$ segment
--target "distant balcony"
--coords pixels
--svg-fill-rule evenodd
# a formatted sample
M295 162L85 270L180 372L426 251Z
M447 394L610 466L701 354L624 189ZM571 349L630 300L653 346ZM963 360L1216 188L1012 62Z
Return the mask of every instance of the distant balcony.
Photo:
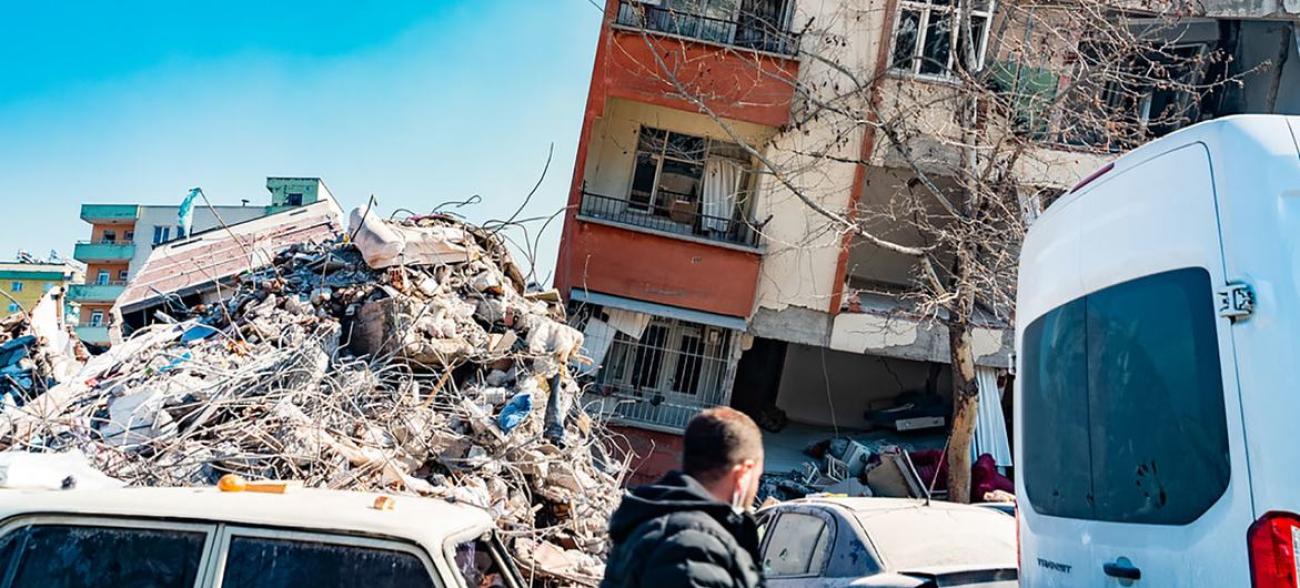
M99 325L82 324L75 327L75 332L79 339L85 342L97 344L108 344L110 340L107 326Z
M69 286L68 297L70 301L79 303L86 302L92 302L111 303L117 299L125 288L125 282L114 282L105 284L76 284Z
M80 218L85 221L93 223L122 223L137 220L139 207L135 205L117 204L82 204Z
M135 245L131 243L109 242L83 242L75 244L73 259L84 262L127 261L133 257L135 252Z
M712 43L788 56L794 55L798 48L798 37L787 30L778 12L780 2L770 2L773 14L765 18L756 14L737 14L734 20L696 13L692 11L651 5L633 0L620 0L615 23L621 26L652 31Z
M668 191L659 189L660 201L670 204L650 204L639 210L634 203L624 199L583 191L579 219L595 220L667 234L752 249L757 248L758 236L753 224L738 214L731 217L711 216L700 212L701 204L684 194L677 198L662 198Z

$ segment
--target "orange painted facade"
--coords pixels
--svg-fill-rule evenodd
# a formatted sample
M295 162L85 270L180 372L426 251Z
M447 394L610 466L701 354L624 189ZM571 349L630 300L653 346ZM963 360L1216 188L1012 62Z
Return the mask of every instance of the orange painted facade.
M108 283L116 283L124 281L123 272L128 270L128 263L87 263L86 278L85 284L94 284L99 283L98 278L100 271L107 271L109 276Z
M761 259L760 254L631 230L578 219L573 231L566 233L557 270L557 283L563 290L582 289L674 306L739 317L747 317L752 309Z
M103 313L102 324L106 325L112 305L107 304L82 303L80 306L80 323L83 325L90 325L91 317L95 311L99 311Z
M606 0L606 21L602 24L578 147L554 283L566 295L574 288L737 317L748 317L752 310L761 261L761 253L712 244L705 241L677 238L583 220L577 215L594 122L602 117L609 98L618 98L696 113L702 109L686 100L672 97L673 87L657 74L656 53L694 95L708 96L706 104L717 116L779 128L788 121L793 89L787 81L797 75L798 61L743 49L688 40L618 27L611 21L618 12L618 0Z
M631 474L625 479L625 484L632 487L652 483L668 471L680 468L683 441L681 435L659 432L635 427L610 425L611 431L624 437L634 457L630 465Z
M92 229L91 242L98 243L109 241L119 243L129 243L131 240L127 238L127 232L134 232L134 222L123 224L93 224ZM112 239L106 239L106 231L111 233Z
M603 76L607 95L692 112L701 112L699 105L673 95L681 94L659 73L664 69L656 60L655 53L691 95L705 97L708 108L720 117L776 127L788 123L794 91L792 83L799 69L797 61L735 48L728 48L679 38L659 37L637 31L614 28L607 40L609 44L606 63L597 74Z

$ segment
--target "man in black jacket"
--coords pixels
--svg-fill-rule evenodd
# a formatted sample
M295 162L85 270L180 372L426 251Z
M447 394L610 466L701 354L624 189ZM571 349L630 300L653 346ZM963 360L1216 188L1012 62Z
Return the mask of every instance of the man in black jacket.
M753 505L762 469L763 455L760 431L749 417L731 408L721 407L703 411L688 423L684 435L682 470L668 473L656 483L628 492L610 520L610 533L613 544L601 588L753 588L763 585L756 522L748 510Z

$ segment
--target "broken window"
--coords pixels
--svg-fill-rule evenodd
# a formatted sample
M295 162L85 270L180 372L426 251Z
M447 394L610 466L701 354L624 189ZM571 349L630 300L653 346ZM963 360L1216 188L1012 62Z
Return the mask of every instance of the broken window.
M303 203L303 193L288 193L286 203L290 206L301 206Z
M982 68L987 34L993 7L991 0L904 0L900 5L897 21L895 26L892 68L897 71L936 77L953 77L958 69L976 71ZM966 28L961 21L961 7L959 1L972 1L970 31L975 59L974 64L968 63L963 49L966 36Z
M796 49L793 36L787 31L793 5L791 0L661 0L657 2L642 2L623 0L619 6L617 21L620 25L636 27L709 42L733 45L759 50L789 54Z
M646 127L640 132L628 202L629 209L645 212L702 230L727 229L743 210L750 164L743 148L735 144Z

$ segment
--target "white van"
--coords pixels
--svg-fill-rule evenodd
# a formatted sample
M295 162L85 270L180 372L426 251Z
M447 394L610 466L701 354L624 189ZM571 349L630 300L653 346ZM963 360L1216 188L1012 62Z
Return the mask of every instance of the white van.
M1300 117L1235 116L1198 124L1141 147L1092 174L1050 208L1030 229L1021 256L1017 310L1016 452L1022 586L1131 586L1296 587L1300 545L1300 307Z

